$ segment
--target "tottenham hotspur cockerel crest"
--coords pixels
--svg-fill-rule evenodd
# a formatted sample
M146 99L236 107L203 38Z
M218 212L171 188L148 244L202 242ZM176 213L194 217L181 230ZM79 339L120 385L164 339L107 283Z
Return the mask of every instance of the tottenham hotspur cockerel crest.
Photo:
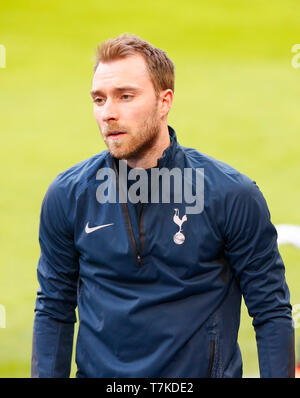
M185 237L183 233L182 232L182 225L186 220L187 222L187 217L188 216L184 215L181 220L179 217L179 209L175 208L175 213L173 217L173 222L179 226L179 230L173 237L174 242L179 245L184 243L185 239Z

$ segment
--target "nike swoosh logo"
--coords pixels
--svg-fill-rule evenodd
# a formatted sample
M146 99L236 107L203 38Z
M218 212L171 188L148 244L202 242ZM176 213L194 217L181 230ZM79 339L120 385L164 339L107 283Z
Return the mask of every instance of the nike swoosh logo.
M89 221L86 225L85 230L86 233L88 234L93 232L97 230L108 226L113 225L113 223L109 224L102 225L89 228L91 227L87 226L89 225Z

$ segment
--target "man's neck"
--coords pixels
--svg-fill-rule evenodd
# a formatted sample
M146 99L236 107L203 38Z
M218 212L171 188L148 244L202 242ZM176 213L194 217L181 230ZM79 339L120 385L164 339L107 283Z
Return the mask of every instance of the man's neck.
M157 161L162 155L165 149L170 146L170 139L169 132L167 124L152 147L141 157L137 158L133 158L127 159L127 164L132 168L139 168L146 169L158 166L157 165Z

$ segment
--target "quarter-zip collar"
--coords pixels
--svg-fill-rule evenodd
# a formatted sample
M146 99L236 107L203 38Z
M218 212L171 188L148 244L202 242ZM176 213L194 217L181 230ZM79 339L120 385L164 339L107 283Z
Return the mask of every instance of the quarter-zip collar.
M171 141L171 143L164 151L162 155L157 161L157 165L156 167L160 168L165 167L169 168L172 167L174 158L178 147L177 137L174 129L170 126L168 126L169 133Z

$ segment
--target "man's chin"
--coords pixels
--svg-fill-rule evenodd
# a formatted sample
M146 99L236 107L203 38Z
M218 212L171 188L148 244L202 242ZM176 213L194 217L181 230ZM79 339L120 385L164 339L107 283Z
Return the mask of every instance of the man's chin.
M115 149L109 149L110 154L115 158L119 160L128 160L137 158L141 156L141 153L138 151L124 151L119 150L119 151L114 148Z
M108 147L108 149L110 153L114 158L118 159L122 159L126 160L130 157L130 153L127 151L126 151L119 149L119 150L116 148Z

